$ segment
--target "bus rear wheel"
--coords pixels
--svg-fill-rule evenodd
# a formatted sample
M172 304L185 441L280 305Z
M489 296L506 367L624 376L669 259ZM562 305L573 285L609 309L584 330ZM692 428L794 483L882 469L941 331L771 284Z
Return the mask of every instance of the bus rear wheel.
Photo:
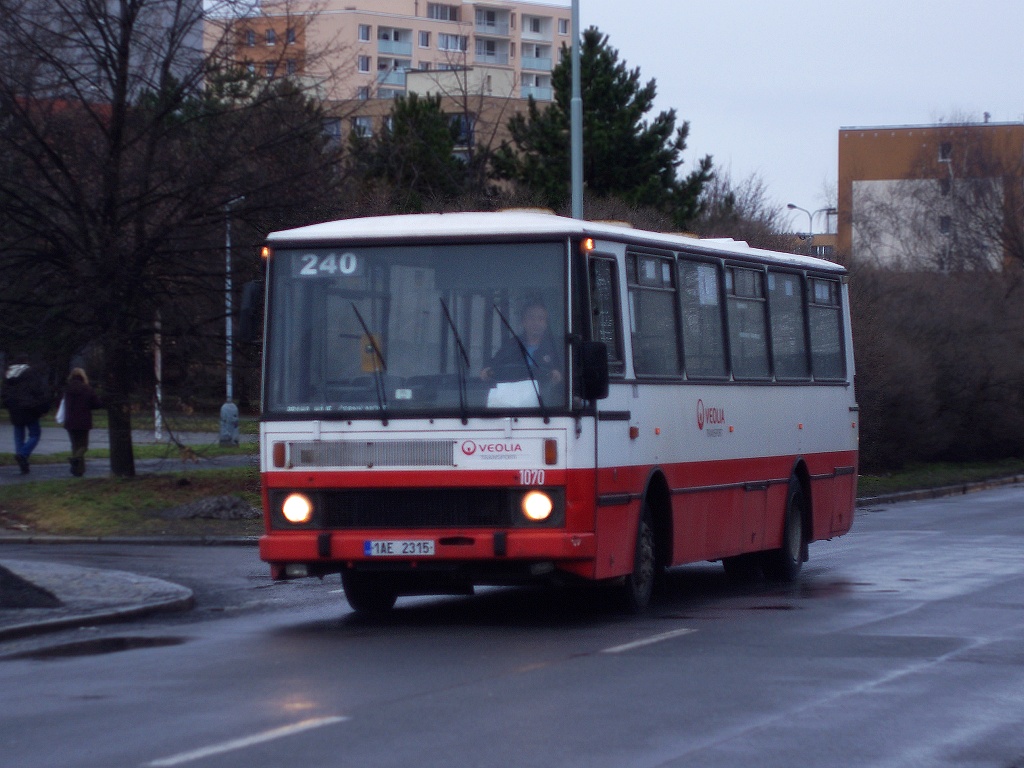
M397 592L394 588L382 581L379 575L367 574L349 570L342 573L341 579L346 599L352 608L359 613L375 614L386 613L392 609L397 599Z
M791 478L787 494L782 548L764 553L762 565L766 576L776 581L791 582L797 578L802 567L804 547L804 509L805 503L801 485L796 478Z

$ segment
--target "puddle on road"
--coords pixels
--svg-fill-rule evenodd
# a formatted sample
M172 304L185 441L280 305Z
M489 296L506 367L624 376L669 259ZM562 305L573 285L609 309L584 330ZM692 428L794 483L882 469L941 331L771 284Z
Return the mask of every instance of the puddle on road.
M2 657L0 661L19 660L50 660L106 654L139 649L164 647L180 645L188 641L185 637L149 637L129 636L101 638L80 641L22 652Z

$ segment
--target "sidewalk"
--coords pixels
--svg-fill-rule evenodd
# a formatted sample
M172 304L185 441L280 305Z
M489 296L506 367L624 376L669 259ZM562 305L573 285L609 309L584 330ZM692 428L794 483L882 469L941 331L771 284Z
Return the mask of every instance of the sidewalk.
M152 431L132 430L133 445L167 445L168 459L140 459L135 462L137 473L178 472L255 465L258 457L243 455L216 456L209 458L204 457L204 448L218 445L219 434L210 432L191 432L175 433L176 440L194 450L195 460L182 458L175 444L171 442L167 432L158 440ZM32 461L30 474L22 475L16 465L0 466L0 484L7 484L69 478L69 466L65 463L44 464ZM32 456L52 455L71 451L66 430L58 427L43 427L39 443ZM86 454L86 476L104 476L110 473L110 459L92 458ZM6 419L0 426L0 452L13 453L13 428ZM109 449L109 437L106 429L93 429L90 434L90 449ZM241 435L241 442L255 444L258 438L254 435Z
M77 567L53 563L5 560L2 567L29 584L47 591L61 601L58 607L32 608L3 608L0 602L0 641L23 636L100 623L119 621L157 611L178 611L191 609L193 602L193 593L183 586L123 571Z

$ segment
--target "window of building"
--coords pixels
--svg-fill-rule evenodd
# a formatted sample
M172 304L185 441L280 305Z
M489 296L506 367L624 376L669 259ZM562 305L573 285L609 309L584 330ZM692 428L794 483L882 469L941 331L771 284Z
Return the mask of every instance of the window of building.
M358 40L361 42L369 42L371 39L371 29L370 25L364 24L360 24L358 27Z
M769 271L768 276L768 299L774 372L777 379L808 379L810 374L807 352L804 306L804 294L801 277L797 274Z
M369 99L370 90L368 86L359 86L357 89L357 99L361 100L365 100Z
M266 62L265 67L266 78L274 78L276 71L276 62Z
M730 267L725 270L727 303L727 317L732 371L736 379L756 379L767 378L771 375L767 337L767 327L765 313L764 275L761 271L734 267Z
M266 30L265 37L266 45L271 46L276 45L276 33L273 28L269 28Z
M427 18L436 20L447 21L459 21L459 7L457 6L438 3L427 3Z
M562 18L563 19L558 19L558 33L561 35L570 35L570 20Z
M256 43L256 35L255 31L251 30L246 30L246 43L248 47L255 47Z
M542 30L542 20L538 17L529 17L527 21L527 28L529 32L536 34L540 34Z
M295 28L291 27L286 28L286 44L296 44L296 33Z
M725 338L721 305L719 267L712 263L681 260L678 266L680 291L684 363L686 373L689 378L722 378L728 375Z
M361 55L357 57L357 68L359 73L369 73L371 66L371 59L369 56Z
M676 293L674 270L672 260L664 257L642 254L627 254L627 281L634 370L637 375L668 376L678 375L680 371L679 349L675 309Z
M475 116L471 114L460 113L456 114L448 115L448 119L453 131L456 146L465 147L472 146L474 139Z
M368 116L357 116L353 118L352 127L352 132L357 136L363 138L370 138L373 134L373 127L372 118Z
M329 145L340 144L341 138L341 119L332 117L324 119L322 125L324 134L327 136Z
M451 51L466 52L468 49L468 36L447 34L438 34L438 49L442 51Z
M947 236L952 233L952 218L948 215L942 215L939 219L939 228L940 234Z
M622 350L622 342L621 323L619 315L619 291L616 264L612 259L594 258L590 260L590 282L591 340L602 342L607 346L610 373L622 375L624 369L624 360Z
M430 41L431 33L428 31L419 31L418 36L418 41L419 47L424 48L429 48L431 43Z
M941 142L939 150L939 162L947 162L951 161L952 155L952 142Z
M297 65L296 60L290 59L286 61L286 71L288 76L294 76L297 71Z

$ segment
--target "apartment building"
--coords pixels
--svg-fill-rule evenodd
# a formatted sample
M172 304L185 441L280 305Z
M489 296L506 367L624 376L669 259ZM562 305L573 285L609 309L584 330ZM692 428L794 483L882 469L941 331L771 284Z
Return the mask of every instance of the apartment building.
M492 95L525 99L530 96L542 101L552 99L551 73L558 60L562 45L571 43L570 9L566 6L519 1L515 2L464 0L429 2L422 0L262 0L259 13L234 22L233 58L265 76L297 75L316 80L329 100L387 99L410 92L409 75L415 72L438 72L483 68L491 70L492 90L497 79L508 92ZM420 88L430 80L419 78Z
M1024 242L1024 123L986 123L972 123L843 128L839 132L839 169L837 251L853 259L909 268L950 270L996 268L1022 255L1014 253L1016 241Z

